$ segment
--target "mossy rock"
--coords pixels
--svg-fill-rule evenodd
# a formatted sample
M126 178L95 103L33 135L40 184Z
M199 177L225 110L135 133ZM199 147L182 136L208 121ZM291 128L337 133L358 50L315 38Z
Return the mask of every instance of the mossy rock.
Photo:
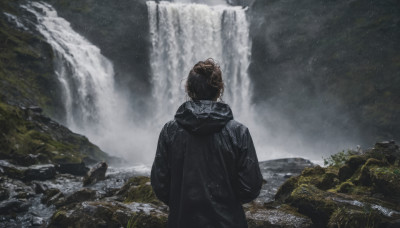
M60 84L54 74L54 54L51 47L40 34L22 29L18 28L15 24L9 21L5 15L0 15L0 43L4 44L0 49L0 100L13 104L27 106L38 105L44 108L45 113L56 117L57 118L62 118L64 110L61 91ZM13 1L2 1L1 6L2 11L15 16L22 22L26 16L20 6L25 3L19 0Z
M151 203L157 205L162 205L163 203L157 199L157 198L154 192L150 183L150 178L145 176L137 176L139 177L134 177L129 179L120 190L117 194L118 195L122 198L123 202L127 203L134 202L147 203Z
M314 166L316 167L307 167L302 171L301 176L308 176L321 175L325 173L325 169L319 166Z
M383 194L387 197L400 197L400 168L394 166L386 167L374 166L369 169L370 178L375 192L378 192Z
M345 227L353 228L364 227L379 227L380 224L382 224L382 216L377 212L373 210L360 210L344 208L338 208L332 215L329 220L328 227L332 228Z
M128 205L116 202L100 202L86 201L84 202L63 207L56 211L50 219L48 227L50 228L77 227L103 227L118 228L122 227L159 228L166 226L167 218L167 214L160 211L155 208L145 211L141 209L140 205ZM151 206L147 204L146 208L151 208Z
M289 197L293 190L297 187L300 177L298 176L294 177L292 177L288 179L285 183L280 186L277 192L274 197L276 201L283 202Z
M323 191L312 185L302 184L293 191L290 196L287 200L288 204L299 209L297 211L311 218L315 226L320 227L325 227L327 224L331 215L335 210L337 206L335 202L331 198L331 194L327 192Z
M322 179L318 184L317 182L315 186L322 190L327 190L332 188L338 184L339 184L338 176L335 173L327 172L324 175L323 173Z
M344 181L351 177L354 174L355 170L348 165L347 164L345 165L341 167L340 167L339 171L339 175L338 176L340 181Z
M129 228L165 228L167 223L168 218L165 216L155 216L150 214L140 213L135 213L129 220L126 227Z
M41 163L79 163L89 160L94 162L113 159L96 146L89 142L87 138L72 132L63 126L53 121L49 118L39 113L33 111L28 108L22 108L5 104L0 101L0 148L0 159L9 159L12 163L20 165L31 165Z
M346 163L352 170L356 170L358 168L366 162L367 158L365 155L353 155L352 157L351 155Z

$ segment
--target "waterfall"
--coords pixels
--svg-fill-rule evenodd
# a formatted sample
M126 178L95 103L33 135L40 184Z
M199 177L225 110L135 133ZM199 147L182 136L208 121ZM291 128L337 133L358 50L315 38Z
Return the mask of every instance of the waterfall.
M197 61L213 58L220 64L225 84L225 89L223 100L230 105L236 118L241 119L245 122L248 118L243 117L250 112L251 89L247 71L249 64L250 43L249 36L249 25L246 19L245 10L240 7L234 7L221 5L212 6L197 4L174 3L162 1L158 3L151 1L147 1L152 46L151 65L153 77L153 94L157 108L157 120L161 123L171 119L178 106L185 101L184 83L189 71Z
M36 25L38 30L52 47L55 54L55 58L56 74L63 89L63 93L66 118L65 124L74 131L85 135L102 149L111 154L127 158L134 158L139 163L144 161L144 153L149 151L148 146L142 143L149 141L145 130L138 128L130 117L131 110L128 109L129 106L126 98L122 97L114 87L114 73L113 64L105 57L101 53L100 49L72 29L69 22L58 16L56 11L50 4L35 2L22 7L35 15L38 21Z
M101 54L100 49L92 44L72 29L68 21L62 18L57 16L57 12L49 5L45 3L33 2L27 9L34 14L39 19L38 29L52 47L56 56L56 73L60 82L63 85L67 125L75 129L85 130L90 125L95 125L100 121L104 120L111 117L109 111L112 110L116 99L114 89L114 73L112 63Z

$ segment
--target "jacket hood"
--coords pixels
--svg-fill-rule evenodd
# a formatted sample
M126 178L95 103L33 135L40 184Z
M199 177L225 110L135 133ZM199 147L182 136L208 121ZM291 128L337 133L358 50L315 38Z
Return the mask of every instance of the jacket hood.
M219 102L212 101L208 100L200 100L198 101L188 101L182 104L178 109L175 115L175 120L185 129L193 134L202 135L220 131L229 121L233 119L233 115L229 105Z

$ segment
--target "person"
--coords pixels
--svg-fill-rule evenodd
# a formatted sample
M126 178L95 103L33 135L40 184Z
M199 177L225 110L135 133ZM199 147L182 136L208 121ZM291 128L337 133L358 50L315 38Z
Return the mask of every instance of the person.
M160 134L155 157L151 172L151 184L157 197L169 207L168 228L239 228L248 227L242 204L250 202L259 195L262 184L262 178L255 149L248 128L233 119L233 115L229 105L218 101L224 90L224 85L220 68L212 58L199 62L191 69L186 82L186 91L191 100L184 103L179 107L173 120L165 124Z

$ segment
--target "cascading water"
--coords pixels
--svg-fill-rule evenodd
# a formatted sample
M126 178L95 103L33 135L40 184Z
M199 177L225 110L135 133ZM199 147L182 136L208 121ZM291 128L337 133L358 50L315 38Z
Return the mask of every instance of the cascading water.
M252 118L244 118L250 111L250 103L251 97L249 80L247 70L249 63L250 44L249 35L249 26L246 19L245 10L240 7L233 7L220 5L216 6L209 6L201 4L194 4L174 3L162 1L158 3L152 1L148 1L149 20L152 43L151 65L153 76L153 95L156 100L158 119L160 124L172 118L177 108L185 99L185 94L183 86L184 81L193 65L199 61L211 57L218 61L221 67L226 87L223 99L230 105L233 110L235 117L244 122Z
M95 125L100 121L111 117L109 111L112 110L116 100L114 89L114 75L112 63L101 54L100 49L93 45L71 28L69 22L62 18L57 16L57 12L49 5L45 3L33 2L28 9L35 14L39 21L37 27L53 48L56 55L56 73L63 87L64 91L66 115L66 124L74 129L86 130L90 123Z
M58 16L54 8L46 3L33 2L23 7L34 14L38 20L37 28L54 50L55 55L56 74L63 88L64 99L66 114L66 125L74 131L85 135L102 149L114 155L132 159L133 163L149 162L152 153L148 152L155 149L148 143L143 143L154 137L148 137L147 129L139 129L132 119L128 107L126 98L122 97L114 87L114 75L113 64L101 54L101 50L72 29L68 21Z

